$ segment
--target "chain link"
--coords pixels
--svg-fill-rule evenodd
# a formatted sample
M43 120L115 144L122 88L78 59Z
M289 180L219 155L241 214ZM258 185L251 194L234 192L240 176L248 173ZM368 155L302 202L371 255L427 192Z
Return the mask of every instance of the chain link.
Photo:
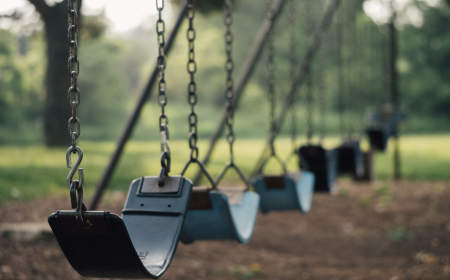
M196 32L194 28L194 21L195 11L194 7L193 0L188 0L187 4L187 8L188 28L186 34L188 42L188 54L187 71L189 75L190 80L188 84L188 102L190 106L191 111L188 117L189 129L189 146L191 150L190 161L197 161L199 152L197 144L198 136L198 117L195 111L195 105L197 104L198 98L196 94L196 89L195 74L197 70L197 66L195 58L195 46L194 44L196 36Z
M233 105L234 91L233 72L234 68L234 64L232 54L233 40L233 36L231 28L232 26L232 0L225 0L224 11L225 35L224 34L225 41L226 61L225 65L226 75L226 87L225 96L227 104L226 105L226 110L227 114L226 119L226 125L227 129L226 136L229 145L231 160L233 163L233 145L235 138L233 128L234 110Z
M165 35L165 22L162 17L162 13L164 8L164 0L155 0L156 8L158 12L158 18L156 24L156 28L158 48L158 54L157 61L159 73L158 90L158 102L161 108L161 113L159 119L160 140L161 148L161 175L165 177L169 174L171 167L171 157L169 143L169 131L168 124L169 120L167 114L166 116L165 108L167 104L167 98L166 91L167 87L165 77L166 61L165 44L166 46ZM160 185L164 183L160 179Z

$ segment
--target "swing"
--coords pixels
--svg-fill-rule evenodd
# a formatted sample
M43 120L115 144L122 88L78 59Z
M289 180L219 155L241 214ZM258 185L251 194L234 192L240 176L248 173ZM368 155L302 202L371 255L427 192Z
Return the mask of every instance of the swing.
M276 105L274 75L274 51L273 38L271 33L268 40L268 93L270 109L270 130L271 134L269 140L271 152L270 156L264 160L259 169L260 175L253 178L252 182L256 192L260 195L260 209L262 213L267 213L271 211L292 210L298 210L304 213L308 213L311 207L314 184L314 175L310 172L306 171L296 174L288 174L286 166L276 153L274 144L275 138L275 130L276 130L274 117ZM270 159L274 159L281 167L284 172L280 175L265 175L263 171ZM291 32L291 60L291 79L294 75L295 59L295 32ZM292 109L293 118L292 141L294 145L296 136L295 127L295 109ZM294 21L294 7L290 8L290 20ZM293 31L295 31L295 25L292 23ZM290 5L294 6L293 0Z
M371 149L378 151L385 151L387 147L389 136L389 134L386 129L374 128L370 128L366 130L366 131Z
M373 151L369 149L368 151L362 152L363 164L363 172L360 174L354 177L355 180L360 181L372 181L373 175Z
M308 171L302 171L301 174L289 174L285 173L281 175L261 175L254 178L253 183L255 190L260 196L260 211L265 214L271 211L294 210L298 210L303 213L306 213L310 211L314 189L314 184L315 178L313 173Z
M363 153L360 147L360 142L357 140L346 140L341 145L336 148L338 160L337 166L338 166L338 175L345 174L351 174L356 177L362 176L364 169L364 164Z
M302 170L309 171L313 173L315 177L315 183L314 188L315 192L332 192L334 188L337 175L337 153L335 149L331 149L327 150L320 145L315 145L310 144L301 146L298 150L299 159L299 165Z
M77 140L80 133L80 123L76 114L79 98L79 93L77 85L78 68L79 64L76 50L78 30L77 0L69 0L69 41L70 57L68 61L71 78L71 85L68 92L73 115L69 120L69 127L72 143L66 154L67 165L71 169L67 178L70 189L70 197L73 210L60 210L50 215L48 221L59 244L64 254L74 269L83 276L88 277L137 278L158 278L166 271L175 253L185 216L192 187L192 183L187 179L181 176L169 176L170 166L170 152L168 144L168 134L167 117L164 113L164 109L166 98L164 83L165 58L164 53L164 30L159 30L162 25L158 24L158 36L163 39L159 41L160 87L160 103L162 111L160 119L161 146L162 152L161 161L162 167L159 176L151 177L142 177L132 181L123 211L122 217L105 211L87 211L83 203L83 186L84 182L83 169L79 168L83 157L83 152L77 145ZM156 1L159 17L158 22L164 23L162 19L163 2ZM76 163L72 167L71 160L72 153L78 156ZM77 171L79 179L73 179Z
M364 171L363 155L360 146L360 141L352 137L352 132L348 123L349 117L345 114L349 105L347 102L348 97L348 93L346 98L344 97L344 93L349 91L349 87L344 84L348 79L345 79L344 70L346 70L344 63L348 58L343 56L342 48L344 35L343 32L343 13L345 13L345 6L342 11L338 15L336 27L337 27L336 33L337 45L336 52L338 80L339 81L337 94L338 104L338 110L340 125L339 124L341 137L345 140L336 148L337 156L338 175L352 174L355 178L361 176ZM356 38L356 31L354 21L351 21L351 28L354 38ZM353 39L353 47L357 48L357 40Z
M335 183L337 176L338 163L337 156L337 151L333 149L326 150L321 144L324 137L324 132L325 122L324 118L325 108L325 97L323 88L320 91L320 107L322 119L321 120L320 140L319 144L312 144L311 141L313 136L312 103L312 82L311 71L307 78L307 90L306 94L307 102L307 144L300 147L297 151L299 159L299 166L302 171L308 171L313 173L315 178L314 191L317 192L332 192L334 189Z
M259 205L259 195L249 190L249 184L241 171L234 162L233 150L234 134L232 125L234 112L233 103L233 82L232 77L233 63L231 50L232 48L232 35L231 31L232 15L232 5L231 0L225 0L226 50L227 59L226 63L227 77L226 83L227 87L226 91L227 107L227 139L229 144L230 154L230 161L224 168L220 174L216 182L214 182L204 166L196 159L192 160L192 155L189 162L196 162L208 179L212 187L210 188L204 188L198 187L194 188L185 221L180 238L182 242L188 244L198 240L233 240L243 243L249 242L252 235ZM244 191L232 189L226 190L222 190L217 187L227 171L231 169L234 169L246 186ZM195 145L191 145L192 152L197 156L198 150ZM181 173L185 172L189 163ZM191 106L195 105L194 101ZM192 138L196 139L196 135Z
M372 123L370 127L366 131L369 141L371 148L378 151L385 151L388 143L389 137L393 136L397 134L397 128L400 122L405 119L405 114L401 113L385 112L377 112L372 114L370 118Z

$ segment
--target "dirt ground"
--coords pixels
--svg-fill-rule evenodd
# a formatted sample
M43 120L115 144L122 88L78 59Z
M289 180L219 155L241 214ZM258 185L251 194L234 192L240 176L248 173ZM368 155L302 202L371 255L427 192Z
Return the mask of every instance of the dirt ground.
M259 216L252 240L247 246L231 242L199 242L188 246L180 244L172 265L162 279L363 279L387 279L391 280L414 279L450 279L450 182L378 182L370 184L355 184L348 180L341 180L339 184L339 189L334 195L315 195L312 211L306 215L295 212L274 213ZM54 240L16 241L0 237L0 279L82 279L69 265ZM28 202L12 202L0 207L0 222L41 222L51 212L59 207L67 208L67 198L47 198ZM105 204L106 208L120 211L123 195L118 193L109 194Z

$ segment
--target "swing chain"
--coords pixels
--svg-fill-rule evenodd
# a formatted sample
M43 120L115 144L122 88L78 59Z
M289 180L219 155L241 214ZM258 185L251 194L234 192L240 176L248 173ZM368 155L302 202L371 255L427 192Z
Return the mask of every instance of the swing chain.
M307 107L306 112L306 124L307 128L306 129L307 143L310 144L314 133L314 129L313 124L314 124L313 115L314 115L313 100L313 70L311 65L309 65L306 75L306 103ZM313 25L311 17L311 5L310 1L305 1L304 4L305 17L306 35L309 41L313 31Z
M232 0L225 0L224 7L225 11L224 16L224 21L226 29L224 37L225 37L225 41L226 61L225 65L226 75L226 90L225 95L227 103L226 106L226 122L227 132L226 137L229 144L230 154L231 159L230 160L233 164L234 160L233 145L235 138L233 129L234 107L233 103L234 95L234 89L233 74L234 64L232 56L233 36L231 28L232 24Z
M159 91L158 98L158 102L161 108L161 113L159 119L160 140L161 146L161 167L159 185L163 186L171 168L171 157L169 143L169 134L168 123L169 121L165 111L165 107L167 104L167 98L166 91L167 87L165 77L166 61L165 44L166 46L165 35L165 23L162 17L162 13L164 8L164 0L155 0L156 8L158 12L158 18L156 23L156 27L158 48L158 54L157 61L159 73L158 90Z
M294 83L295 77L295 71L297 63L296 48L297 50L296 34L297 30L296 29L296 5L295 0L290 0L289 3L290 4L289 9L288 18L290 26L290 43L289 41L290 67L289 73L291 84L291 89ZM295 105L296 103L296 98L295 93L292 97L291 102L291 143L292 149L294 152L296 148L297 136L297 125Z
M268 50L267 57L267 70L268 78L267 76L268 90L268 97L270 113L270 144L269 142L271 152L271 156L275 156L276 153L274 145L276 132L275 110L276 106L275 79L274 52L274 48L273 31L270 31L268 39L267 52ZM267 1L268 11L268 16L270 19L271 15L270 5L271 0Z
M79 72L78 45L78 36L79 28L78 24L79 20L78 11L78 0L70 0L68 3L68 33L69 55L67 63L68 67L68 71L70 78L70 85L67 94L69 104L71 108L71 116L68 121L68 128L71 139L71 146L76 146L78 138L80 135L80 121L78 117L78 107L80 103L80 91L77 84Z
M344 58L342 50L343 44L344 35L343 30L343 13L345 5L343 3L343 7L339 9L337 14L336 29L336 40L337 64L338 72L337 70L338 80L338 87L337 96L338 102L337 106L339 118L339 130L341 138L343 138L346 130L345 126L344 113L344 97L343 95L346 87L344 73L345 68L344 67Z
M314 115L313 108L313 96L312 75L312 71L310 65L309 67L306 79L306 94L307 114L306 118L307 126L306 131L307 129L306 135L307 133L307 143L311 143L313 135L313 113Z
M194 21L195 11L194 7L193 0L187 0L187 9L188 27L186 35L188 40L188 54L187 71L189 75L190 80L188 86L188 102L190 106L191 111L188 117L189 129L189 147L191 150L190 161L197 161L198 159L199 152L197 144L198 136L198 117L195 111L195 106L198 102L198 98L196 94L197 86L195 80L195 74L197 70L197 66L195 58L195 45L196 32L194 28Z
M78 0L69 0L68 3L68 38L67 36L69 51L67 63L68 69L68 73L70 77L70 82L67 94L68 103L71 109L71 115L68 121L68 132L72 142L66 152L66 162L67 168L71 168L67 177L67 183L70 189L71 207L77 210L80 214L81 221L83 221L82 211L86 210L83 201L83 196L84 174L83 169L79 168L83 158L83 150L77 145L78 139L81 133L81 127L80 120L78 117L78 109L80 102L80 91L78 87L78 78L80 66L79 67L78 48L79 22L79 4ZM77 158L75 164L72 164L71 156L76 154ZM76 174L78 175L78 179L73 180Z
M319 71L319 75L318 75L320 79L319 84L319 96L318 94L319 102L319 113L320 111L319 118L319 142L322 143L325 137L325 129L326 121L325 123L326 103L326 89L324 80L323 82L324 76L324 66L323 55L319 55L318 60ZM323 50L322 48L322 52L323 54Z

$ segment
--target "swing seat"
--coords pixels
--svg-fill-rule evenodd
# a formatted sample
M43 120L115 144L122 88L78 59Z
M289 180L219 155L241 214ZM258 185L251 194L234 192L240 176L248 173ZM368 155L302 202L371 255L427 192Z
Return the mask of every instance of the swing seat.
M180 176L172 176L168 178L164 187L158 187L158 177L144 177L134 180L131 184L126 202L121 217L105 211L88 211L82 212L83 221L78 211L58 211L49 216L49 223L63 252L73 268L85 277L138 278L158 278L166 271L174 255L178 242L193 184L188 180Z
M180 238L183 243L188 244L198 240L235 240L241 243L248 243L252 235L259 205L259 195L250 191L241 192L243 191L235 192L235 197L240 201L236 202L232 202L229 196L220 191L208 189L193 190L191 200ZM236 196L236 193L241 194Z
M389 134L386 129L374 128L370 128L366 130L368 137L371 149L379 151L385 151L387 147L388 142Z
M360 181L364 181L369 182L372 180L373 176L373 154L371 150L367 151L362 153L363 161L363 170L362 174L359 175L354 177L355 180Z
M337 156L337 152L335 149L329 150L324 149L321 145L306 145L298 148L299 158L299 164L300 168L304 171L309 171L313 173L315 178L314 191L317 192L332 192L334 188L337 175L338 163Z
M338 164L338 174L350 174L356 177L362 176L364 169L364 163L363 154L361 150L359 141L355 140L349 140L351 141L346 141L337 148Z
M310 211L314 189L314 173L307 171L305 171L300 174L285 175L277 176L259 176L253 179L253 183L255 190L260 196L260 211L265 214L271 211L298 210L305 214Z

